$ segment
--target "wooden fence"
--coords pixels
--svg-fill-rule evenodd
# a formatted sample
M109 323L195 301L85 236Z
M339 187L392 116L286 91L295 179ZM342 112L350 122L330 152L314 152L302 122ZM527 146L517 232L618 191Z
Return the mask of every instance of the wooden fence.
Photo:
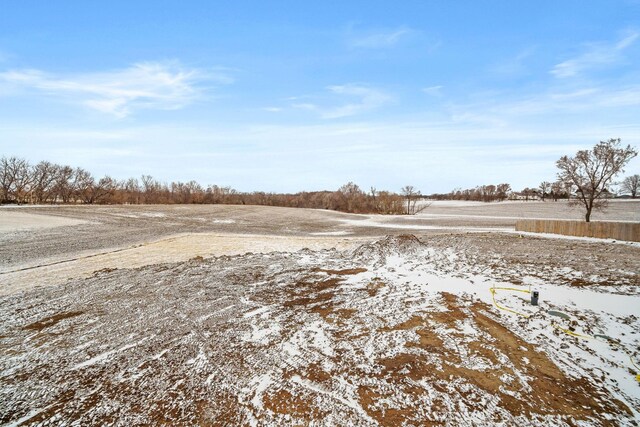
M518 220L516 223L516 231L532 232L537 233L549 233L573 236L590 237L640 242L640 223L606 222L562 221L564 220Z

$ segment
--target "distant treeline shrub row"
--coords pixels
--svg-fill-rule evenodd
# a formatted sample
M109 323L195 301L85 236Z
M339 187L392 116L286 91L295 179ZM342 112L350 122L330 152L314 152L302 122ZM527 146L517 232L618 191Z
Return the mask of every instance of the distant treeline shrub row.
M402 214L407 212L407 197L391 192L371 189L370 193L366 193L353 183L348 183L336 191L301 192L294 194L281 194L261 192L239 192L230 187L222 187L211 185L205 188L195 181L163 183L148 175L143 175L140 180L135 178L119 181L107 176L97 180L85 169L59 165L44 161L32 166L27 160L14 157L1 157L0 162L0 203L35 204L76 204L80 203L89 204L242 204L327 209L356 213ZM409 198L412 209L416 204L413 193Z
M411 186L404 187L400 194L388 191L379 191L373 188L365 192L357 185L351 182L334 191L301 192L292 194L257 192L240 192L230 187L211 185L204 187L195 181L163 183L148 175L142 175L141 179L133 178L119 181L107 176L97 180L85 168L64 166L45 161L32 165L25 159L14 157L1 157L0 162L0 203L35 204L241 204L326 209L355 213L405 214L414 213L426 207L417 205L418 200L427 197L432 200L457 200L490 202L511 199L531 200L548 197L555 199L568 197L570 191L559 183L550 184L543 182L539 189L526 188L520 192L512 192L510 184L486 185L464 190L456 189L448 193L425 196Z
M456 189L448 193L440 194L433 194L428 197L433 200L452 200L475 201L489 202L509 200L524 200L522 201L552 199L556 201L560 199L566 199L571 197L571 185L558 182L550 183L546 182L542 182L538 188L531 188L527 187L520 191L512 191L510 184L505 183L496 185L483 185L468 189Z

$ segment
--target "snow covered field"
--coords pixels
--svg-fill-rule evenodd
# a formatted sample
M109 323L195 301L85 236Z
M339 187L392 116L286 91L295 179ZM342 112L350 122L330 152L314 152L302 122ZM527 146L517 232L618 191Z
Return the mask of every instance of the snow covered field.
M451 215L473 217L496 217L518 219L530 218L551 219L563 219L584 220L584 213L582 208L570 205L566 200L553 201L549 200L546 201L511 201L487 203L464 201L423 201L429 206L418 215ZM592 221L640 221L640 199L623 199L621 200L610 200L608 208L604 211L593 211Z
M508 232L503 220L448 219L372 217L328 212L248 207L42 208L42 214L81 221L75 225L0 231L0 255L7 254L0 266L0 425L64 424L285 425L630 425L640 423L640 384L636 379L640 349L640 246L587 239L542 238ZM529 290L540 291L540 306L529 305Z
M73 226L88 223L82 220L45 215L36 215L21 211L9 210L5 209L0 215L0 233L4 233L45 228L51 228L69 226Z

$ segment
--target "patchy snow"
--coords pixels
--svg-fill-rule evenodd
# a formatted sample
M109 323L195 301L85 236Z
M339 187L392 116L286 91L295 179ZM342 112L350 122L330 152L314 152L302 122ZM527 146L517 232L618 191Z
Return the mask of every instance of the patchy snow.
M0 210L0 234L20 231L51 228L73 226L90 223L90 221L72 218L49 215L33 214L15 210L5 210L4 208Z
M166 213L162 212L142 212L141 214L140 212L140 217L157 218L164 218L168 215Z
M254 390L254 396L251 400L251 402L256 409L261 410L263 409L262 396L263 394L273 382L272 377L268 373L259 377L253 382Z
M422 200L417 203L416 206L421 206L426 205L430 207L457 207L480 206L486 206L486 202L476 201L472 201L450 200Z
M478 232L513 231L513 227L485 227L463 226L444 226L436 225L414 224L405 224L393 222L393 219L399 219L414 218L416 217L396 216L369 216L363 219L340 218L341 226L358 227L385 228L387 229L408 230L417 231L422 230L426 231L435 230L450 230L455 231Z
M334 356L332 344L330 341L324 328L324 322L317 321L319 322L314 322L306 328L310 332L311 341L311 345L323 354L330 357Z
M408 224L393 222L393 218L400 218L404 220L420 220L420 218L413 216L403 216L399 217L389 216L372 216L362 219L340 218L341 225L347 227L364 227L390 229L416 231L450 231L476 233L503 233L551 239L557 239L574 240L586 242L600 242L613 243L627 245L636 247L640 247L640 242L633 242L610 239L604 239L589 237L572 236L556 234L517 231L512 227L495 227L459 226L416 224ZM438 217L465 217L468 215L435 215ZM474 216L477 218L496 218L505 219L505 217Z
M640 242L623 241L619 240L609 239L604 239L589 237L572 236L556 234L544 233L538 233L509 230L508 233L520 235L524 236L544 238L549 239L555 239L574 240L586 242L599 243L619 244L631 246L640 248Z
M266 313L268 312L270 308L268 306L264 306L246 313L242 316L245 318L248 318Z
M640 342L639 295L619 291L632 283L573 265L540 269L527 258L520 262L476 250L456 239L446 248L421 242L410 235L373 241L349 251L324 250L241 255L107 272L83 280L0 298L4 316L0 324L0 378L14 378L17 383L0 383L7 422L100 424L103 416L117 414L124 424L149 423L162 418L173 424L207 424L215 421L233 425L364 425L441 423L447 425L602 425L606 422L627 426L640 421L640 395L630 357L637 359ZM99 395L83 407L80 398L95 389L95 383L105 384ZM529 305L529 287L540 290L540 306ZM559 279L571 277L597 284L577 287ZM583 339L566 334L563 329L590 337ZM550 310L566 314L566 318L551 315ZM600 286L604 279L614 283Z
M320 232L309 233L312 235L319 236L344 236L353 234L354 233L348 231L342 230L338 231L334 231Z
M81 369L98 363L102 363L110 359L112 356L137 346L148 339L150 337L146 337L141 340L137 342L129 344L113 350L107 351L90 358L83 362L77 364L70 369L74 370Z
M277 337L282 328L278 323L272 323L265 327L260 327L259 325L253 324L251 326L251 330L243 335L242 337L242 341L265 345L269 343L272 339Z

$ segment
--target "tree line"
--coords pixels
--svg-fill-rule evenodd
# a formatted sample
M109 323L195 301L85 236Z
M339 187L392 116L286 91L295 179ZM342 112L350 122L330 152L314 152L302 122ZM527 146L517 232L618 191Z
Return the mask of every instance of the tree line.
M406 200L415 205L415 192L407 195L386 191L380 191L372 187L369 192L365 192L356 184L349 182L335 191L300 192L293 194L287 194L263 192L241 192L227 186L211 185L204 187L196 181L163 183L149 175L142 175L140 179L134 178L119 181L107 175L97 180L89 171L82 168L60 165L45 161L32 165L25 159L14 157L1 157L0 162L0 203L29 204L241 204L326 209L354 213L407 214Z
M301 192L293 194L258 192L240 192L230 187L220 187L216 185L202 186L197 181L164 183L157 180L150 175L119 181L107 176L96 180L89 171L79 167L74 168L43 161L32 166L27 160L15 157L0 157L0 203L35 204L59 203L72 204L80 203L89 204L240 204L325 209L354 213L416 214L429 205L417 202L425 198L433 200L457 200L490 202L508 200L566 199L585 208L585 221L589 221L592 210L606 208L606 201L615 195L610 188L614 185L619 186L621 192L636 198L640 185L640 175L632 175L615 184L614 177L623 172L624 166L639 153L634 147L621 145L621 139L610 139L598 143L593 149L578 151L575 156L563 156L555 163L559 170L556 182L543 181L537 188L526 188L519 192L514 192L508 183L485 185L466 190L456 189L449 193L424 196L413 186L403 186L400 194L378 190L373 187L367 193L351 181L334 191Z
M491 202L498 201L503 201L511 197L514 193L512 192L510 184L504 183L496 185L483 185L468 189L455 189L448 193L434 194L430 195L429 198L435 200L450 200L473 201Z

